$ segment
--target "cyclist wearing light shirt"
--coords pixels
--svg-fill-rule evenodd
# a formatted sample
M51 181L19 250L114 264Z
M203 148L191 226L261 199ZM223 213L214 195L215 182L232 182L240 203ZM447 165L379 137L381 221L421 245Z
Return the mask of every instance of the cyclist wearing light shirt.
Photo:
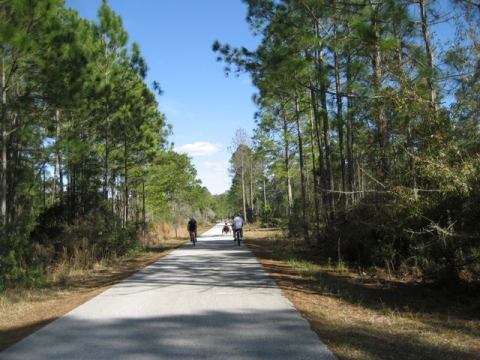
M236 232L239 232L240 234L240 238L243 239L243 228L244 222L243 218L239 215L237 213L233 219L232 227L233 231L233 237L235 241L235 236Z

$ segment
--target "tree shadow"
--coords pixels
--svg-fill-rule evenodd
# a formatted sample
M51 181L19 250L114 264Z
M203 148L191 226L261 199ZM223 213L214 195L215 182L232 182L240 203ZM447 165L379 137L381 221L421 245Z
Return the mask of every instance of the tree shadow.
M27 359L31 358L52 360L61 359L215 359L248 360L252 359L275 360L298 359L333 360L326 349L303 323L298 321L298 316L293 309L278 311L273 310L232 312L224 311L204 311L197 314L180 314L145 318L123 317L105 320L99 319L81 319L74 316L67 316L49 325L0 354L0 358L6 360ZM346 345L356 344L367 356L382 359L388 358L388 351L391 342L401 341L404 359L418 359L414 354L429 354L424 359L438 359L437 355L441 353L443 359L475 359L474 354L451 350L446 347L434 348L418 339L391 339L390 335L380 330L372 332L359 328L336 328L328 329L328 336L337 336Z
M243 247L239 247L229 240L215 240L198 244L194 247L188 244L182 247L176 252L152 264L123 281L118 287L129 293L130 289L134 291L146 291L175 285L238 288L265 289L277 288L273 281L258 263L249 250ZM214 256L210 255L212 250L216 251Z
M316 327L316 332L321 338L328 339L335 339L335 346L343 350L340 358L343 360L357 360L361 358L356 355L349 355L347 350L355 349L357 354L365 354L367 358L374 359L431 360L478 360L480 357L480 349L476 352L471 352L450 348L448 344L434 345L428 343L424 337L407 335L398 335L392 336L391 332L387 332L381 328L374 329L360 326L340 326L336 325L331 327L322 326ZM392 349L397 349L393 355Z
M259 257L267 260L262 263L269 271L272 278L284 289L310 294L323 295L339 298L345 302L382 313L390 313L408 317L414 314L415 320L434 329L443 329L466 334L480 339L480 304L477 293L454 293L423 284L384 280L380 281L376 279L355 277L350 273L344 273L314 268L307 276L301 276L299 271L284 263L285 259L280 257L276 252L270 251L256 241L248 244ZM436 359L480 359L480 348L476 354L459 352L455 350L449 350L442 347L434 347L422 349L418 344L420 337L408 336L388 336L380 329L375 330L371 328L351 327L340 328L335 324L336 328L329 329L324 325L318 327L319 334L335 338L335 342L343 343L347 346L369 352L380 358L385 358L385 350L397 346L403 348L413 347L406 351L404 358L413 359L421 358ZM421 349L422 353L412 351ZM310 260L307 255L304 260Z
M360 303L365 306L376 310L388 308L400 312L414 312L426 314L435 314L448 317L455 317L461 320L480 320L480 303L478 299L480 295L480 289L473 289L469 291L452 292L451 290L437 288L428 284L417 283L367 277L357 277L347 272L328 271L320 268L319 270L315 270L310 274L316 281L312 282L309 278L304 278L297 282L298 290L309 292L323 293L327 292L339 297L348 302L356 304ZM279 263L265 265L277 273L288 277L298 273L289 266ZM274 252L266 251L260 246L249 246L260 258L284 261L285 259L279 256ZM305 254L302 259L321 265L322 262Z

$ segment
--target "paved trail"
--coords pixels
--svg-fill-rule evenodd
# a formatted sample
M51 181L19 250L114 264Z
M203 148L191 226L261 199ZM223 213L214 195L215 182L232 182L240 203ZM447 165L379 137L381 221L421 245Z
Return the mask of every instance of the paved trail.
M0 354L1 360L58 359L73 360L77 359L120 360L166 359L177 360L191 359L246 360L256 359L277 360L335 360L333 356L312 331L307 323L284 297L249 250L245 246L238 247L230 237L221 237L221 225L217 225L202 236L196 246L187 245L178 249L151 265L16 344Z

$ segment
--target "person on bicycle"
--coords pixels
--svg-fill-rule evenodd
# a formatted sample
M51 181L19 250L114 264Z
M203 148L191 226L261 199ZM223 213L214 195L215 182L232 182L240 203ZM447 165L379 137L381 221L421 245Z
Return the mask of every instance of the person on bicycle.
M233 219L232 225L233 235L234 240L235 240L235 236L237 232L240 234L240 239L243 239L243 229L244 221L242 217L239 215L237 213Z
M228 234L230 231L230 229L226 221L225 220L225 224L222 230L222 235L223 233Z
M189 233L191 242L193 242L194 236L196 239L197 235L197 224L196 220L192 217L189 221L187 227L187 229Z

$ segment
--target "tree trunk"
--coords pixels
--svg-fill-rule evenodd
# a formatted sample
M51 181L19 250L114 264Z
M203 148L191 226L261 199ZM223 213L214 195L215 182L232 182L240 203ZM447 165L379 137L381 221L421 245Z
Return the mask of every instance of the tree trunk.
M287 215L290 217L292 213L293 207L293 195L291 179L290 170L290 165L288 165L287 172L287 190L288 204Z
M413 189L413 193L415 200L418 200L417 177L416 170L415 157L415 153L414 155L415 150L413 145L412 136L411 126L409 122L407 125L407 148L409 149L410 153L409 155L408 153L409 160L408 165L409 163L409 167L411 179L412 182L411 185Z
M2 146L1 189L1 200L0 211L1 223L4 228L7 224L7 158L7 99L6 78L5 59L3 56L2 61L2 109L1 113L2 117L2 127L1 131L2 135Z
M329 217L335 216L335 200L332 192L334 189L334 182L332 169L329 127L326 88L325 79L327 75L324 62L322 58L322 52L315 52L315 60L319 79L320 89L320 99L322 110L323 130L323 134L325 150L326 178L327 190L328 192L326 197L327 199L330 212ZM316 20L315 27L316 37L321 40L320 29L320 24Z
M319 206L319 195L318 182L315 153L314 126L314 119L313 110L311 110L310 123L311 131L310 129L311 137L311 150L312 160L313 178L314 200L313 198L314 203L315 215L315 228L317 243L319 242L320 223Z
M109 62L109 55L107 42L106 35L103 35L102 40L104 48L104 57L105 65L103 73L104 77L105 85L105 96L104 98L105 102L104 106L105 124L104 132L105 144L104 173L104 181L103 188L104 196L105 200L108 200L108 189L110 180L109 175L109 126L110 122L109 109L109 91L108 87L109 81L109 70L108 66ZM114 212L114 195L112 190L112 216Z
M54 180L58 185L58 192L59 196L60 204L63 204L63 176L61 156L60 145L61 134L60 111L59 109L56 109L55 114L56 137L55 152L56 150L55 159L56 159L55 166L57 170L57 174L58 178Z
M411 120L408 114L405 118L406 140L406 148L409 149L409 153L406 154L408 159L409 175L412 181L412 186L415 200L418 200L417 181L415 161L415 157L414 155L415 151L414 142L412 134ZM405 81L409 81L407 74L404 70L403 63L402 48L400 44L403 42L398 37L398 33L397 31L398 25L395 21L393 24L393 34L396 39L398 44L397 49L397 64L399 71L399 75L400 91L403 92L403 84Z
M351 199L352 205L355 201L354 190L354 168L353 145L353 131L352 127L353 123L353 98L348 96L347 101L346 133L347 139L347 173L348 191L352 192ZM346 88L347 94L351 94L352 89L351 86L352 82L351 65L351 59L350 54L347 58L346 73Z
M285 167L287 175L287 179L286 183L287 187L287 214L289 218L292 212L293 206L293 196L290 175L290 156L289 151L288 128L288 123L287 118L285 112L282 113L283 123L284 149L285 161Z
M299 153L300 168L301 186L302 208L302 224L304 235L305 241L309 244L309 237L307 217L307 208L305 176L304 162L303 147L303 143L300 124L300 114L299 103L298 99L295 99L295 117L297 133Z
M267 207L267 203L266 188L266 180L264 175L263 180L263 193L264 207L264 211Z
M247 218L246 203L246 197L245 180L245 176L244 157L244 150L242 147L241 158L241 172L242 192L243 212L244 218L244 220L247 224L248 220Z
M337 115L338 136L339 142L339 151L341 167L342 187L342 192L346 192L346 173L345 168L346 166L344 152L344 132L343 109L343 104L341 91L340 68L339 63L338 56L337 52L334 52L335 82L336 95ZM347 198L346 194L342 194L344 202L344 207L346 210L347 204Z
M76 208L77 206L77 163L73 162L71 166L71 182L70 186L71 190L70 198L71 204L71 216L72 222L75 221L77 212Z
M324 152L322 146L321 134L320 127L320 117L318 113L318 104L314 88L312 82L310 91L311 101L311 105L313 113L314 119L315 137L319 153L318 162L318 170L320 174L320 178L319 183L321 183L323 189L328 189L328 183L326 175L327 172L325 166ZM325 191L321 190L322 195L323 205L328 203L327 197Z
M253 178L253 160L251 155L250 157L250 205L252 213L254 213L254 195Z
M129 209L129 193L128 172L128 163L127 158L128 156L127 139L125 135L124 140L124 168L125 180L124 178L125 184L125 192L124 197L125 195L124 204L124 223L126 227L126 225L128 221Z
M6 223L10 224L14 222L17 213L20 208L20 204L17 200L17 185L21 178L18 170L22 168L20 163L25 160L22 155L22 145L15 136L15 132L12 132L13 129L18 129L20 126L19 116L17 111L14 111L11 115L11 129L9 134L7 131L7 158L8 162L7 183L7 205L6 209L7 213ZM31 170L33 174L35 171L35 166L34 162L31 162ZM18 97L19 92L17 92Z
M109 123L108 116L107 117L107 122L105 126L104 132L105 142L105 146L104 167L104 182L103 186L104 198L106 200L108 200L108 194L109 180L110 182L109 175L109 141L108 143L109 138L108 123ZM112 194L112 203L113 201L113 192Z
M326 93L326 88L323 80L320 87L321 95L322 112L323 128L323 141L325 148L326 175L326 179L328 182L328 186L327 190L329 191L327 197L330 210L329 217L334 217L335 211L335 201L333 193L334 189L334 181L333 176L331 156L330 133L328 114L327 102Z
M377 138L380 152L381 174L381 179L383 183L387 179L389 171L389 163L387 155L388 137L383 104L381 99L376 98L374 101L374 115L377 131ZM379 96L381 90L383 73L382 68L382 55L380 45L380 36L378 28L377 15L377 5L371 5L373 9L371 19L374 33L373 40L372 73L373 71L373 88L375 96Z
M111 198L111 204L112 218L115 219L115 214L119 215L120 219L122 219L122 218L118 212L116 212L116 205L118 194L117 195L116 184L116 174L113 170L112 172L109 176L110 188L112 200Z
M43 187L42 195L43 207L45 210L46 206L46 175L45 162L42 167L42 189Z
M145 197L145 181L146 180L142 179L142 223L143 221L142 228L142 234L144 239L145 239L146 231L146 216Z
M434 80L434 54L431 42L430 35L427 10L426 9L426 5L424 0L418 0L420 10L422 26L422 33L424 41L427 60L428 72L427 81L430 92L430 102L432 109L436 113L438 109L436 100L437 96L436 91Z

